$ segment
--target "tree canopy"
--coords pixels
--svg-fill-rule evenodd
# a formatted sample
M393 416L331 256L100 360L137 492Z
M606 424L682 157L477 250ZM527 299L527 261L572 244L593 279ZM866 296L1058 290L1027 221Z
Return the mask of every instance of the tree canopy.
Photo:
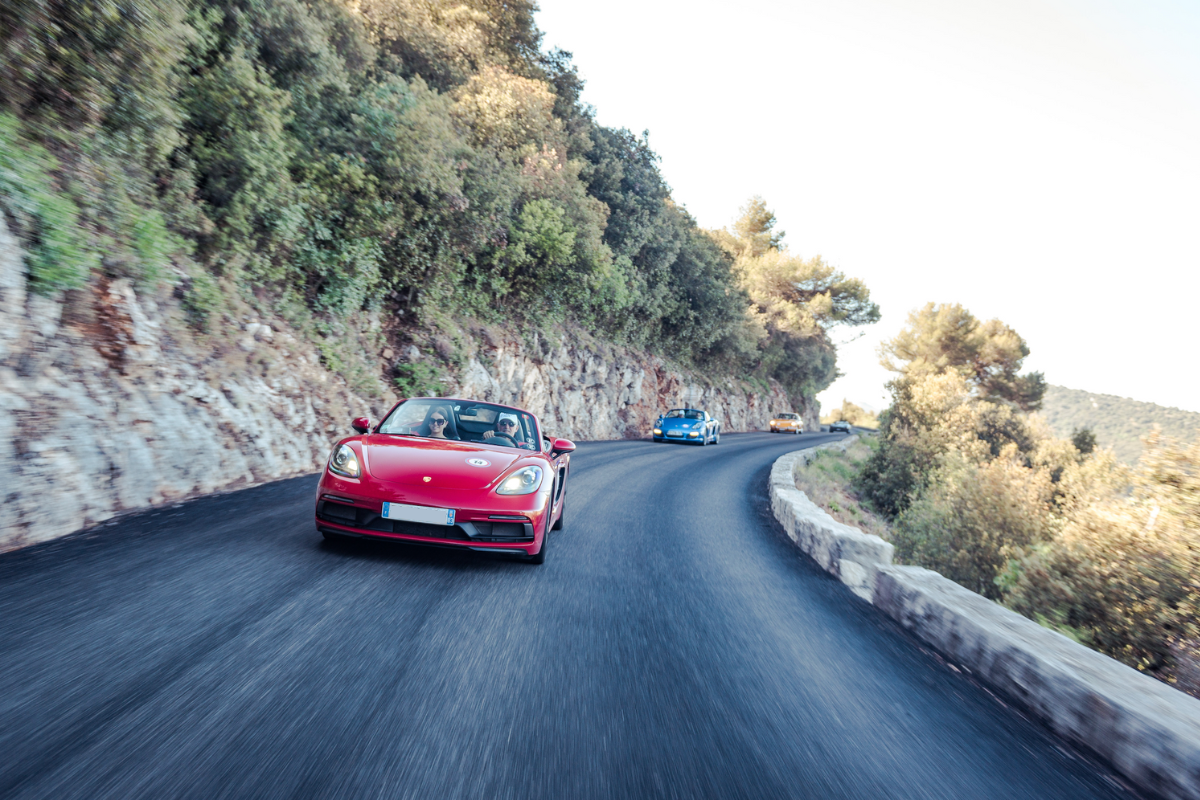
M869 290L860 280L848 277L825 262L820 256L805 259L792 254L784 243L784 232L775 230L776 216L761 197L755 195L740 210L731 230L709 231L709 235L733 261L733 274L738 287L749 300L743 341L755 341L759 365L801 394L815 393L831 383L836 376L836 352L827 332L837 325L859 326L879 320L879 307L870 300Z
M836 375L828 327L872 323L879 315L864 286L817 259L789 255L764 200L752 198L731 233L709 234L672 197L647 136L601 126L579 97L583 84L566 51L543 52L532 0L125 0L0 0L0 133L10 162L4 174L25 176L26 189L0 199L28 250L34 287L47 292L78 286L98 274L152 281L185 274L179 290L195 324L214 328L225 316L221 292L296 320L307 314L324 337L356 319L389 316L416 332L438 320L473 317L523 326L570 321L599 336L726 375L778 379L796 396L812 396Z
M980 321L960 304L937 304L932 302L909 314L907 326L893 339L880 347L881 362L884 367L908 378L954 370L972 384L983 398L1009 401L1025 411L1036 410L1040 405L1047 386L1041 373L1018 374L1023 362L1030 352L1026 343L1013 329L998 320Z

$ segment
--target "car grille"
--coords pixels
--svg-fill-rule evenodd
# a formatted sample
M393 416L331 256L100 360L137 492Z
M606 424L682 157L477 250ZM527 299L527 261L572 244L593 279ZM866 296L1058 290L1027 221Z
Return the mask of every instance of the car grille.
M322 499L318 504L317 517L323 520L367 531L433 538L469 541L471 537L458 525L450 526L385 519L376 511Z
M379 513L367 509L322 499L318 504L317 517L325 521L363 530L417 537L464 541L530 541L533 537L531 524L518 522L465 522L450 526L385 519Z
M471 539L459 525L441 525L403 521L387 520L380 520L392 526L392 533L410 536L430 538L460 540L466 541Z

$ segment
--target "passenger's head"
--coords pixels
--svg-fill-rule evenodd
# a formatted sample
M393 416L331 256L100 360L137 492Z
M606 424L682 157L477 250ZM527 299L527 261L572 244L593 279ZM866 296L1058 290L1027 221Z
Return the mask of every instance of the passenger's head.
M426 422L429 436L440 438L444 437L449 429L450 421L449 412L445 407L435 407L429 412Z

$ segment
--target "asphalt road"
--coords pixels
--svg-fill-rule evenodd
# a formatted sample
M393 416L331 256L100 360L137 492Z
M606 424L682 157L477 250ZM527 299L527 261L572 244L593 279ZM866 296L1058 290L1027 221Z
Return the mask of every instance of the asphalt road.
M1063 744L918 644L797 552L771 517L765 496L768 467L782 453L837 436L744 434L705 448L635 441L583 444L574 456L565 530L554 535L543 567L487 556L375 543L326 544L314 530L311 514L315 477L295 479L122 519L86 534L0 557L0 798L623 798L1083 798L1130 797L1107 769Z

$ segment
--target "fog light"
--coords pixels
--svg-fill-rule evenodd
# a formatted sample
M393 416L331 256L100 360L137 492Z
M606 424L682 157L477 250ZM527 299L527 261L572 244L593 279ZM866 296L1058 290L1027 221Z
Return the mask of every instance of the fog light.
M696 432L689 432L688 435L689 438L695 438L699 436L700 435Z
M654 436L661 436L662 434L662 430L658 428L654 428L652 432Z

